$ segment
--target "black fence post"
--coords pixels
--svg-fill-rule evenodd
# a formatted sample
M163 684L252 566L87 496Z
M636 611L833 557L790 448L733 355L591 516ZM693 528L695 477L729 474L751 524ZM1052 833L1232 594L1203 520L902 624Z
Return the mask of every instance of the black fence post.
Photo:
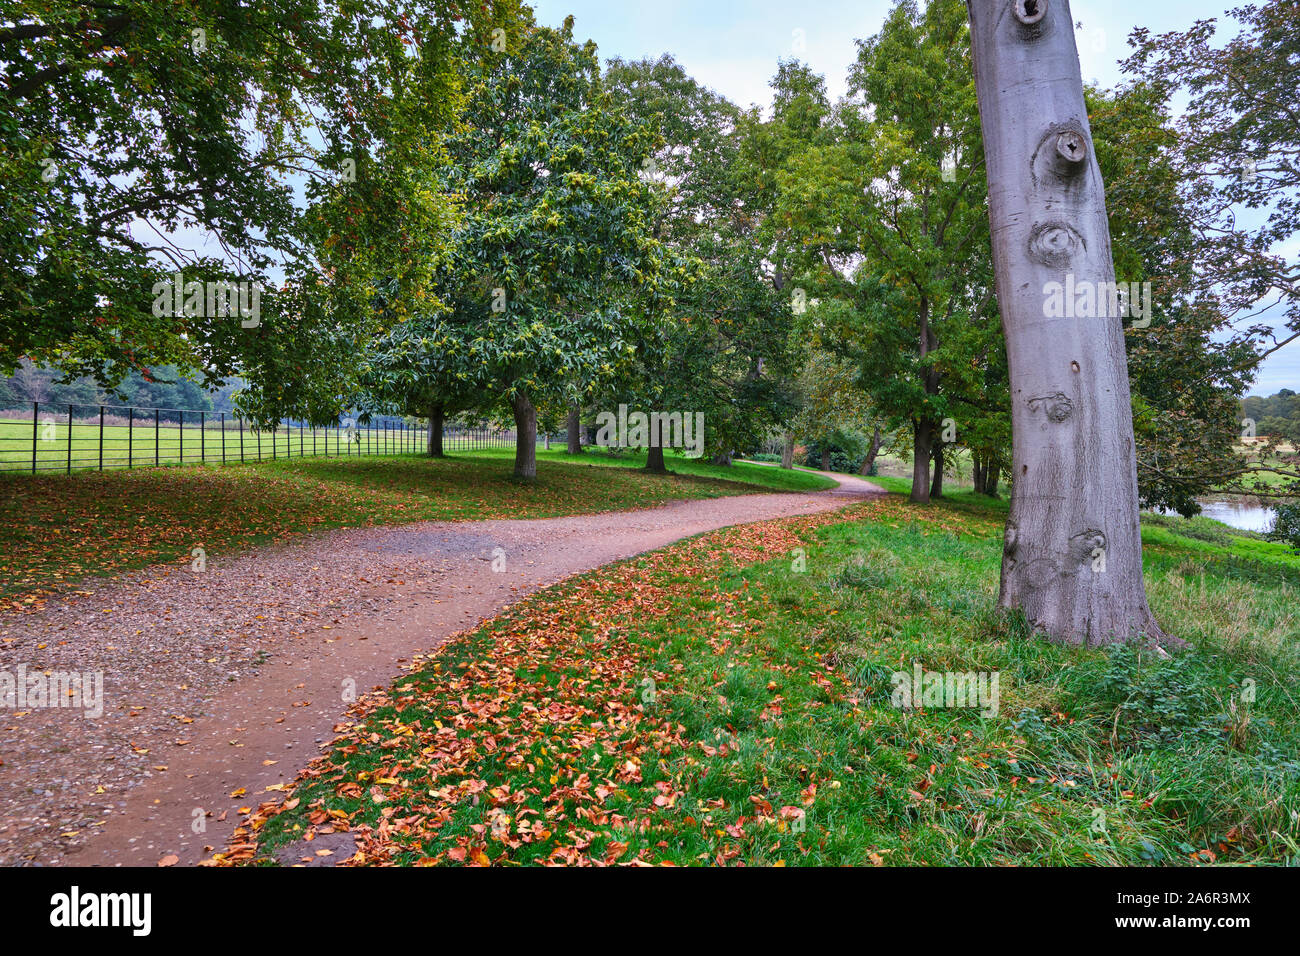
M159 466L160 462L160 410L155 408L155 467Z
M99 470L103 471L104 422L105 418L105 409L103 405L99 405L99 425L98 446Z
M226 459L226 423L224 412L220 414L221 440L221 460L224 465Z
M205 412L200 411L200 427L201 449L201 463L206 463L206 417Z
M33 402L33 419L32 442L32 473L36 475L37 469L37 450L39 419L39 402Z
M178 432L179 438L179 452L180 464L184 465L184 448L183 444L184 412L178 410L179 414L179 428Z
M70 475L71 471L72 457L72 438L73 416L73 407L70 403L68 409L68 427L67 450L67 461L66 474Z
M133 419L134 407L128 406L128 470L133 467Z

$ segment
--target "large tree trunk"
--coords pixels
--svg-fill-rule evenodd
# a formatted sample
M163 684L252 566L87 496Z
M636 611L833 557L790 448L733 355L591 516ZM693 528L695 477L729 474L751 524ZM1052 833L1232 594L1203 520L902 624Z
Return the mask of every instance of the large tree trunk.
M860 474L864 476L870 475L871 473L883 442L883 438L881 430L878 426L875 427L872 440L860 470Z
M918 420L914 422L913 463L913 473L911 494L909 500L914 503L928 503L930 494L930 465L932 454L933 433L934 427L930 421Z
M567 453L573 455L579 454L583 451L581 439L580 407L575 405L570 408L566 422L567 440Z
M1008 353L1013 423L1013 489L1005 539L1000 606L1020 610L1034 627L1055 641L1100 645L1114 640L1164 638L1148 607L1143 581L1134 441L1123 331L1120 318L1051 318L1046 307L1047 283L1113 283L1114 273L1102 181L1093 151L1068 0L968 0L977 90L984 136L997 294Z
M933 453L934 469L930 492L931 499L941 498L943 494L943 484L945 461L943 444L941 443L934 447Z
M787 433L784 437L780 468L787 470L792 470L795 445L795 439L793 433Z
M427 455L438 458L444 457L443 442L444 418L444 406L440 404L433 404L429 410L429 421L427 441Z
M831 467L831 454L830 450L824 447L821 453L821 471L830 471Z
M514 477L519 480L531 482L536 479L536 435L537 423L536 410L527 396L522 393L517 393L512 402L516 431L516 449Z
M972 479L973 491L978 494L983 494L985 486L986 463L987 459L978 453L972 453Z

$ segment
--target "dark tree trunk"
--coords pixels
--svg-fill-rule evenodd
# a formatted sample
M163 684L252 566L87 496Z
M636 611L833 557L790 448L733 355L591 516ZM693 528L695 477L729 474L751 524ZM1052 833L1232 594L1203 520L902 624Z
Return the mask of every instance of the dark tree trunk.
M933 450L934 469L930 492L931 499L942 498L943 491L944 466L945 462L944 447L942 443L935 446Z
M427 454L431 457L439 458L444 457L443 439L444 423L444 406L440 404L430 406L428 417L429 421L427 443Z
M824 448L821 454L821 471L830 471L831 467L831 452Z
M934 424L929 421L918 420L914 424L913 473L911 494L909 500L914 503L928 503L930 499L930 465L931 461Z
M530 482L536 479L536 443L537 423L536 410L527 396L522 393L517 393L512 402L517 437L514 476L518 480Z
M731 466L732 462L732 454L729 452L718 452L712 459L712 464L720 466Z
M1000 458L992 457L987 461L982 492L986 495L994 498L998 497L998 489L1002 465Z
M1119 316L1059 317L1046 307L1050 283L1089 285L1097 292L1113 287L1115 277L1103 184L1092 144L1069 0L969 0L970 31L985 150L994 269L1009 366L1013 435L1012 492L1004 546L1000 607L1020 610L1033 627L1055 641L1099 645L1117 640L1165 640L1150 610L1144 589L1134 439L1123 327Z
M647 451L647 459L645 471L654 474L666 474L667 470L665 464L662 443L662 436L663 422L654 419L651 423L650 445ZM655 434L657 429L660 434Z
M570 408L566 421L567 443L567 453L571 455L581 454L583 450L581 436L580 407L575 405Z
M787 433L784 438L780 468L787 470L792 470L795 444L794 433Z
M984 457L978 454L972 454L972 479L973 489L975 493L980 494L984 492L985 482L985 474L986 466Z
M873 437L866 456L860 470L860 474L864 476L870 475L883 443L883 438L880 427L874 429Z

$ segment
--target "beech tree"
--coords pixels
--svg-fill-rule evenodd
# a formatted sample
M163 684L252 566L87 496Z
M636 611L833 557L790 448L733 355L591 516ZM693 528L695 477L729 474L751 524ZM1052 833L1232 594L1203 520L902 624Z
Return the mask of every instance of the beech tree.
M1005 537L1000 606L1021 611L1031 625L1055 641L1098 645L1117 640L1166 640L1150 611L1144 586L1133 425L1122 322L1103 308L1072 310L1059 317L1044 305L1049 283L1072 281L1100 291L1113 287L1115 279L1103 184L1092 144L1068 0L969 0L970 32L985 151L996 285L1008 356L1013 433L1012 496Z

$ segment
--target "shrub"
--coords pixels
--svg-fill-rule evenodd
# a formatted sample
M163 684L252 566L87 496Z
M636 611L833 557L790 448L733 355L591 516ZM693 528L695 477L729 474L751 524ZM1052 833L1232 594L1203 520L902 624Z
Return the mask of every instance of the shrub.
M1276 509L1276 518L1273 528L1265 535L1269 540L1278 541L1288 544L1296 553L1300 553L1300 501L1280 504Z

